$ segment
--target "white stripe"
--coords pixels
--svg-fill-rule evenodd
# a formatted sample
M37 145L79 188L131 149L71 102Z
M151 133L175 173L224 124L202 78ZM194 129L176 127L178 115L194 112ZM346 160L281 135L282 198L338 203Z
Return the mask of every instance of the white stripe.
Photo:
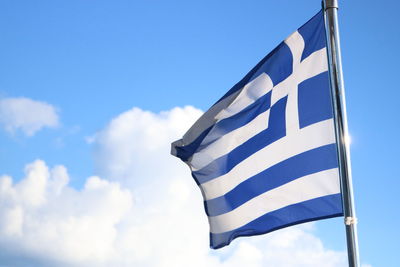
M308 175L273 189L252 199L230 212L209 218L211 232L215 234L226 232L239 228L256 219L268 213L285 207L290 205L325 196L340 193L340 188L338 174L338 169L336 168Z
M267 111L260 114L249 123L224 135L198 152L194 154L189 164L190 164L192 171L198 170L206 166L211 162L216 159L228 153L254 136L264 130L268 128L268 123L270 111L269 108ZM208 139L209 136L212 136L212 129L209 134L204 141L206 143L213 141Z
M230 117L236 114L244 109L248 106L255 102L257 99L271 91L273 87L272 79L265 73L261 73L260 75L250 82L244 86L240 93L232 103L218 114L214 117L219 120Z
M206 200L212 199L223 195L230 191L242 182L268 168L284 160L306 151L325 145L335 143L333 119L323 121L313 124L298 131L298 134L286 136L267 146L253 154L238 164L229 172L219 177L200 185L204 194Z
M301 67L299 66L296 70L296 74L299 84L303 81L313 77L319 74L328 70L327 53L326 49L325 47L321 49L312 53L311 55L304 59L301 63Z

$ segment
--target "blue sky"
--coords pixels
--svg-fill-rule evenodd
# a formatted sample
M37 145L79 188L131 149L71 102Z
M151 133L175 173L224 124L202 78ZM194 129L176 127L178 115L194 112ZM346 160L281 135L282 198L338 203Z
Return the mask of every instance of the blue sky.
M65 213L79 222L79 212L68 204L83 201L88 209L100 201L91 190L99 187L122 196L115 200L116 205L128 203L104 229L112 228L117 234L127 227L130 234L145 226L147 218L161 220L168 217L147 215L147 206L158 208L150 199L164 199L148 193L150 188L161 184L169 187L168 181L182 176L192 188L196 203L185 208L200 208L194 216L206 220L202 210L200 194L183 164L168 155L169 142L183 132L200 113L197 109L205 110L237 82L266 54L319 10L320 1L163 1L18 1L3 1L0 5L0 100L31 99L32 110L24 118L34 115L40 119L38 128L17 126L11 126L0 117L0 175L11 175L17 195L23 194L26 182L17 188L17 184L59 165L68 171L67 179L60 168L50 171L49 181L60 179L67 192L52 200L67 208ZM398 45L400 38L397 16L398 1L369 1L363 2L339 1L342 50L350 133L352 137L352 160L356 205L359 221L360 252L363 263L373 266L393 267L397 264L400 215L397 210L400 182L397 168L399 157L400 105L397 81ZM82 257L77 257L63 246L63 228L57 224L53 239L47 239L48 233L34 237L27 233L34 223L23 220L21 228L16 230L5 223L0 225L0 266L69 266L90 263L105 267L119 257L96 259L98 251L124 251L122 243L96 251L81 247ZM346 247L341 217L294 229L302 236L323 242L325 256L341 257ZM255 241L237 241L231 248L218 252L208 251L206 221L202 222L205 237L199 237L204 243L203 263L227 262L231 259L242 261L249 266L258 266L259 262L247 262L241 251L265 252L273 237L257 237ZM43 222L33 216L40 216L58 224L64 217L46 203L52 201L51 195L45 195L46 201L33 194L41 209L31 208L22 195L8 214L1 196L0 217L5 218L31 218L33 222ZM131 246L127 251L143 256L130 260L138 266L155 266L149 255ZM37 251L31 242L36 238L43 238L62 252L54 254L50 244ZM287 266L272 257L261 259L266 266ZM199 230L188 227L184 233L179 227L173 236L196 234ZM169 265L167 256L162 266L179 266L179 262ZM132 234L132 242L143 239ZM173 251L167 251L168 255L174 258ZM138 228L129 229L130 222ZM149 245L149 252L157 249ZM117 259L119 266L126 266ZM150 169L159 166L160 171ZM29 163L28 172L23 170ZM296 246L287 251L296 251ZM168 216L177 215L171 211ZM93 175L101 177L89 179Z

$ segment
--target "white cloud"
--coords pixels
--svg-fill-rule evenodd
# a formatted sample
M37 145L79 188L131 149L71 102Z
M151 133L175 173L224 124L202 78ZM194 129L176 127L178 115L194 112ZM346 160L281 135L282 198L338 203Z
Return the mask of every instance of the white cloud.
M258 267L264 266L283 267L323 266L330 267L346 266L346 257L344 252L326 249L319 238L314 235L310 224L293 227L262 236L237 239L229 247L216 251L209 250L208 227L201 196L185 165L169 155L169 143L180 136L202 112L191 107L186 107L156 114L135 108L116 117L105 129L94 136L92 140L96 148L95 157L98 173L107 180L95 176L88 178L82 190L77 190L68 185L69 177L65 167L59 166L49 169L43 161L37 160L25 167L25 177L14 185L12 178L7 176L0 177L0 252L0 261L7 266L96 266L187 267L237 267L241 266Z
M38 160L26 166L24 178L15 185L9 176L0 176L0 248L8 248L8 258L0 258L3 263L6 259L14 266L25 266L25 263L18 264L15 258L25 259L36 266L145 266L176 267L185 266L238 267L243 265L252 267L273 266L343 266L344 253L324 249L322 242L303 227L296 227L265 236L252 239L237 240L231 247L223 249L219 255L208 248L208 227L206 218L203 213L201 200L193 182L180 177L175 177L164 183L160 183L160 188L149 188L140 192L141 197L148 197L147 201L134 203L133 190L122 188L118 183L105 180L95 176L88 178L83 189L78 191L68 186L68 175L63 165L49 169L43 161Z
M61 266L67 266L77 263L81 264L93 261L99 263L113 257L114 249L113 245L118 232L117 225L132 207L132 196L130 191L122 188L117 184L95 177L88 178L83 189L78 191L68 186L68 175L64 166L57 166L49 170L43 161L37 160L26 167L25 176L20 182L14 185L11 178L7 176L0 177L0 246L15 249L7 255L10 259L15 255L45 259L48 265L54 266L58 261ZM13 262L12 266L18 265Z
M32 136L44 127L54 127L58 126L59 122L58 116L55 108L51 105L47 103L23 97L18 98L6 98L0 99L0 122L5 130L11 133L14 133L19 130L28 136Z

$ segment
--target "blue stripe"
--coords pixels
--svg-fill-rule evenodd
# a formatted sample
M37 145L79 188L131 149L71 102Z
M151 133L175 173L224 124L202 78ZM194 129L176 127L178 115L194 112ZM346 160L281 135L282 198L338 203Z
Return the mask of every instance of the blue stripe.
M305 47L302 54L301 60L305 59L314 52L321 49L326 46L325 33L324 18L322 10L318 13L305 24L298 29L298 31L302 36L305 42Z
M334 194L291 205L275 211L268 213L245 225L232 231L218 234L210 233L210 246L215 249L221 248L229 244L234 239L241 236L250 236L263 234L286 227L297 224L322 219L343 216L341 194Z
M320 74L304 81L298 85L298 99L299 121L300 128L303 128L307 126L333 117L333 112L330 89L329 86L329 79L328 72L324 72Z
M270 190L283 185L296 179L307 175L338 167L336 148L336 144L330 144L299 154L281 162L244 181L232 190L224 195L211 200L205 201L205 208L208 216L216 216L233 210L253 198Z
M192 173L192 175L198 184L204 183L222 175L228 172L236 165L257 151L265 147L275 141L285 136L286 132L285 125L285 112L287 97L281 99L271 107L268 128L234 149L226 155L220 157L201 169Z

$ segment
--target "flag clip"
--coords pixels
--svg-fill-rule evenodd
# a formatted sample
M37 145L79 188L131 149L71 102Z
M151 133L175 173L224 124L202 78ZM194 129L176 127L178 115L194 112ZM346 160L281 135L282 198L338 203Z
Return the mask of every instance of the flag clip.
M358 223L358 221L356 217L346 217L345 220L345 224L348 225L353 225Z

